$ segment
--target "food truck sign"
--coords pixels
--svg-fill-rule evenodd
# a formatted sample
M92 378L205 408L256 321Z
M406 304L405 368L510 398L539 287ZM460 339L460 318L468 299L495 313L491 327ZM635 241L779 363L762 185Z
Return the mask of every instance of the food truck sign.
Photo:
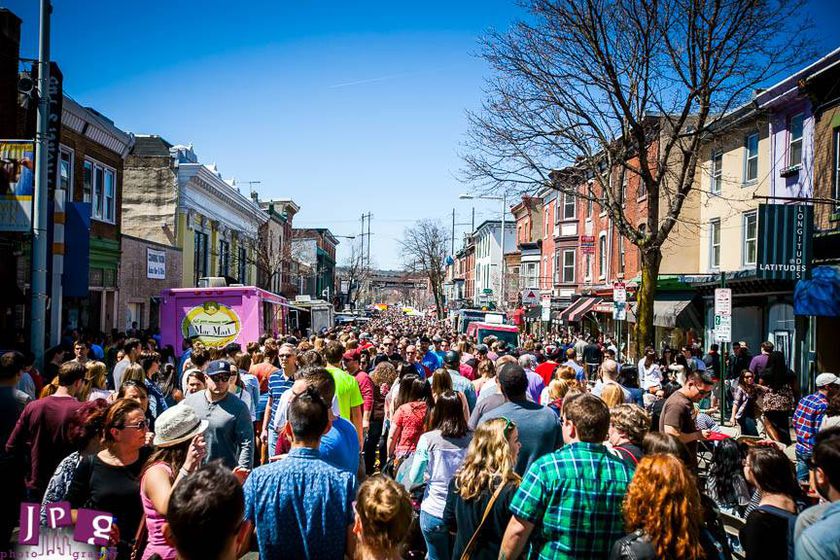
M195 337L207 346L216 347L221 347L235 340L241 329L241 321L239 315L231 308L216 301L208 301L193 307L187 311L181 325L181 331L184 339Z

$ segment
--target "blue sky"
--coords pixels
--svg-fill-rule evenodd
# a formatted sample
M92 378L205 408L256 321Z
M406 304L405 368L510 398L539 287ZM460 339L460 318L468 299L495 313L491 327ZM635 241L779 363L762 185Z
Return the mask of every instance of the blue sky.
M439 218L449 226L454 207L457 223L468 223L475 203L478 221L499 216L499 202L459 201L457 195L468 189L455 178L462 164L457 153L466 129L465 110L479 107L487 66L476 56L480 34L490 27L505 28L521 13L515 2L498 0L400 3L373 1L350 2L283 0L234 3L217 0L148 1L54 0L53 57L63 68L66 92L79 102L97 109L126 131L159 134L173 143L192 143L203 163L216 163L224 178L262 182L256 186L263 198L292 197L302 208L294 223L299 226L328 227L338 235L358 234L362 212L373 213L371 252L373 263L390 269L401 265L396 242L404 228L420 217ZM810 0L809 9L817 23L815 40L824 52L840 45L840 1ZM38 0L13 0L3 3L24 19L22 57L37 54ZM339 262L349 255L349 240L342 240ZM470 226L458 226L457 239Z

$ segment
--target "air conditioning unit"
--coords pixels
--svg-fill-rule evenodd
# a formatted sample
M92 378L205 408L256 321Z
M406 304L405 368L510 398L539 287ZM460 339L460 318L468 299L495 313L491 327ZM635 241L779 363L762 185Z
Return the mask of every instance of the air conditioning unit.
M207 288L226 287L228 286L227 282L224 277L201 277L198 282L198 288Z

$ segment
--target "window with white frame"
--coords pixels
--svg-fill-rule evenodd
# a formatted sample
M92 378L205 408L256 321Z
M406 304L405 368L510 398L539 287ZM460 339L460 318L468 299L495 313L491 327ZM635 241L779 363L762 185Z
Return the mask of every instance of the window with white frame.
M85 160L83 166L83 202L91 202L91 197L93 181L93 164L90 160Z
M790 117L789 126L789 137L788 166L801 165L802 157L804 114L799 113Z
M747 183L756 181L758 177L758 149L759 137L758 133L749 134L745 139L745 153L744 176L744 182Z
M623 274L625 272L626 260L626 254L625 239L620 235L618 236L619 254L619 272Z
M592 254L588 253L586 255L586 281L591 280L592 274Z
M723 155L721 151L716 151L712 153L711 160L711 166L710 173L711 177L710 192L713 194L718 194L721 192L722 184L722 159Z
M85 159L85 196L88 196L92 204L91 217L100 221L115 223L116 181L116 174L115 170L96 161Z
M553 265L552 284L557 284L560 282L561 272L561 264L560 253L555 252L553 259Z
M576 251L573 249L565 249L563 252L562 275L562 282L565 284L570 284L575 282L575 269Z
M563 195L563 218L566 220L574 219L576 214L575 212L576 202L576 195L572 192L564 192Z
M66 201L73 202L73 151L62 146L59 152L59 161L57 186L65 191Z
M538 280L538 273L539 263L531 262L521 264L519 275L524 288L535 288L539 287Z
M588 199L587 197L587 200L586 218L590 218L592 217L593 209L593 201L591 197L591 192Z
M710 268L720 268L721 236L721 224L720 219L712 219L709 225L710 252L709 256Z
M628 189L628 181L627 172L625 171L622 182L621 186L620 195L620 203L622 207L626 206L627 195Z
M743 214L743 261L744 265L752 265L756 264L757 254L757 239L758 221L756 211Z
M639 199L643 199L647 194L646 186L644 182L640 176L638 183L637 194L637 198Z
M607 264L607 243L606 234L602 233L599 238L599 277L603 278L606 274Z

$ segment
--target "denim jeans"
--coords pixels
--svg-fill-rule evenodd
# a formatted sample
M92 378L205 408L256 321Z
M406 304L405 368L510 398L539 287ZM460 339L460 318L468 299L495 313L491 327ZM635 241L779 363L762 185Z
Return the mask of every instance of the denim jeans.
M748 416L745 414L736 420L738 424L741 428L742 435L754 436L758 436L757 424L755 418Z
M809 470L806 461L812 457L812 453L801 453L797 451L796 454L796 476L799 481L809 481Z
M429 560L450 560L451 553L450 546L450 539L448 528L444 523L442 519L427 513L421 510L420 515L420 526L427 548L427 554L426 558Z

